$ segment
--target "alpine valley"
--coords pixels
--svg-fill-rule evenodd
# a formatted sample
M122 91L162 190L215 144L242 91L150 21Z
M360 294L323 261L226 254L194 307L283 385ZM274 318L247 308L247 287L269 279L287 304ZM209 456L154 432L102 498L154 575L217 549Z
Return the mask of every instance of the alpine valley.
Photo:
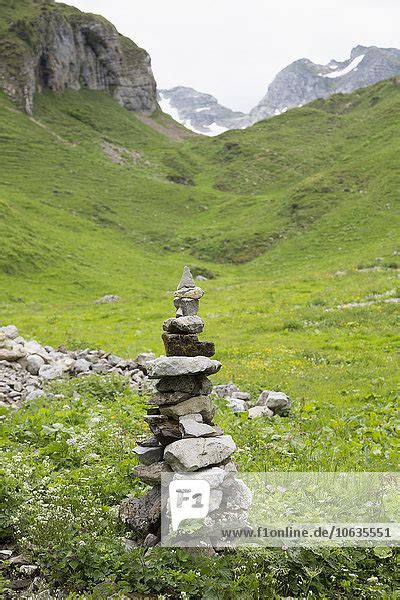
M222 396L216 398L213 425L196 423L190 427L231 439L226 455L244 472L328 471L395 472L398 468L398 320L399 288L400 90L399 51L356 47L348 61L323 66L300 60L281 72L251 115L237 115L208 96L181 89L157 92L149 55L102 18L50 0L0 0L0 353L0 511L0 596L8 599L181 598L219 600L263 598L373 599L397 597L397 560L395 547L238 548L212 553L135 545L128 527L118 517L118 508L125 497L142 497L149 487L135 476L137 439L148 433L144 418L149 407L141 391L149 352L162 355L161 326L171 314L173 292L186 264L197 287L174 293L196 300L205 291L199 315L186 317L188 340L215 355L213 384L235 383L240 397L256 399L267 390L287 399L288 417L259 406L257 419L233 410ZM21 382L10 385L9 374L22 370L29 382L39 379L11 348L23 346L40 353L31 370L53 372L60 361L67 366L64 379L41 383L41 393L20 404ZM178 119L207 134L248 118L247 127L211 137L194 133L163 112L169 104ZM168 340L180 338L170 319ZM153 407L152 420L170 422ZM205 324L205 342L195 337ZM203 449L217 443L210 436Z

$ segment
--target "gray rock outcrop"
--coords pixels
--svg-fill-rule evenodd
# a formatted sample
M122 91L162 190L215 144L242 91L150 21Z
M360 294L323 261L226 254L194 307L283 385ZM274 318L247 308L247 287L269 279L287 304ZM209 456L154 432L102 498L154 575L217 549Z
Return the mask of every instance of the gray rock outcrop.
M33 1L22 2L16 17L10 5L8 12L8 33L0 46L0 88L22 109L32 116L34 95L47 89L57 92L87 88L107 92L128 110L151 114L157 106L156 89L149 55L132 41L120 35L112 24L102 17L83 13L77 9L57 3L52 0L40 4Z

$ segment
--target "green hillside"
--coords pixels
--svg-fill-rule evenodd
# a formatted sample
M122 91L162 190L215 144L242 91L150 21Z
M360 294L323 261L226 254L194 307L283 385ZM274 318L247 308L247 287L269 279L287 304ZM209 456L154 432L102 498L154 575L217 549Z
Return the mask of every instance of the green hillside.
M175 288L184 263L207 277L202 312L207 327L205 337L216 341L219 358L225 365L215 381L233 381L254 394L265 388L285 391L293 398L293 417L269 422L243 421L220 403L217 420L235 439L239 449L235 458L243 470L396 470L398 463L395 410L397 370L395 351L398 340L398 238L399 224L400 83L386 81L348 96L340 95L289 112L243 131L232 131L211 140L191 135L160 112L145 118L126 111L105 93L86 91L37 95L33 119L18 111L4 95L0 95L0 322L16 324L25 337L34 337L44 344L102 347L126 356L150 349L161 353L160 328L172 308L170 290ZM279 552L280 569L272 570L279 553L254 557L253 568L243 554L246 572L242 579L229 552L221 568L206 563L178 575L184 561L151 563L146 576L143 557L134 555L136 591L155 594L180 589L214 599L207 585L227 599L232 581L243 598L279 593L304 597L309 590L335 590L322 597L381 597L367 578L378 572L387 595L393 593L391 553L382 558L372 553L327 552L323 558L308 553L301 563ZM128 475L135 460L129 453L143 407L128 393L77 383L84 404L67 411L63 398L50 410L43 399L11 418L4 438L12 450L35 469L34 446L44 444L40 427L56 421L88 428L92 409L103 411L109 427L89 448L102 455L103 467L72 466L68 458L54 464L58 483L97 477L87 494L99 489L102 504L114 504L138 484ZM83 590L81 563L72 574L60 556L42 548L42 565L50 579ZM124 455L111 488L106 467L118 461L111 439L115 433L111 420L115 415L123 433L120 450ZM99 572L104 574L116 558L101 547ZM107 293L118 294L123 300L113 305L95 305L94 300ZM358 574L357 585L338 576L349 564ZM195 568L203 569L204 588L195 588ZM26 528L22 533L37 545L37 534ZM86 567L84 584L98 580ZM265 568L263 589L254 573ZM113 401L99 408L100 393ZM36 438L23 437L28 422ZM118 529L109 528L104 534L108 542ZM63 392L71 399L74 384ZM48 449L49 461L59 461ZM46 465L39 477L49 477Z

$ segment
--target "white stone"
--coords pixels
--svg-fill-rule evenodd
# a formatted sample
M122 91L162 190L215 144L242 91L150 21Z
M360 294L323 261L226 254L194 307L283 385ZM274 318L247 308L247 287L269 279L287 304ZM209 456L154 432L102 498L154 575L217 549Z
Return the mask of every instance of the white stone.
M272 417L274 413L266 406L256 406L249 409L248 414L249 419L259 418L260 417Z

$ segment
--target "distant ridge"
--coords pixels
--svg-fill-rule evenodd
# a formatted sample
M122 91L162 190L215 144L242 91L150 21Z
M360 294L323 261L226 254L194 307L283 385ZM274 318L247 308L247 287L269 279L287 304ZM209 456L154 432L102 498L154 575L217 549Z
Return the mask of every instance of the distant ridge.
M268 88L266 94L248 115L234 111L219 104L215 97L186 87L180 86L167 90L159 90L159 100L161 108L179 122L198 133L209 135L217 135L229 129L241 129L264 119L281 114L291 108L298 107L320 98L326 98L337 92L348 93L400 74L400 50L393 48L381 48L374 46L369 47L358 45L352 49L349 59L342 62L332 60L326 65L317 64L305 58L295 61L278 73Z

